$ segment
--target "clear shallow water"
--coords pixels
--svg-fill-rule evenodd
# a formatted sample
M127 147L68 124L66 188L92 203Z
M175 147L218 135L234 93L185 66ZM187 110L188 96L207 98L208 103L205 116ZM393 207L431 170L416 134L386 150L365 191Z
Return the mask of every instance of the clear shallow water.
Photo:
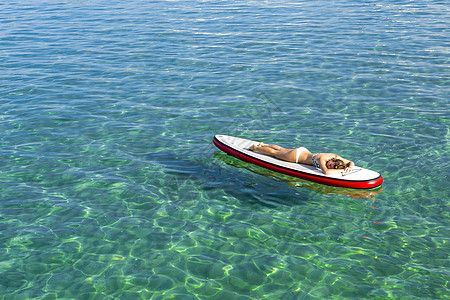
M37 1L0 5L0 130L0 252L0 288L3 299L48 298L242 299L387 298L430 299L448 298L448 183L449 123L448 4L445 0L424 3L375 1L355 4L349 1L272 2L158 1ZM366 191L333 188L298 180L243 163L216 150L210 139L218 133L240 136L288 147L305 146L312 151L332 151L353 159L358 165L379 171L385 179L382 189Z

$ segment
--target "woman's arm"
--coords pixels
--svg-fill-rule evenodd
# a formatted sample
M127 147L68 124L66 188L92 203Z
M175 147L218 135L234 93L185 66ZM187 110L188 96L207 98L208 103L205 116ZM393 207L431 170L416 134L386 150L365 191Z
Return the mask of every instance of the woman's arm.
M354 163L351 161L337 155L336 156L337 159L341 159L345 164L349 163L354 166Z
M328 168L324 171L322 170L325 175L329 175L341 173L341 174L345 172L347 172L343 169L328 169Z

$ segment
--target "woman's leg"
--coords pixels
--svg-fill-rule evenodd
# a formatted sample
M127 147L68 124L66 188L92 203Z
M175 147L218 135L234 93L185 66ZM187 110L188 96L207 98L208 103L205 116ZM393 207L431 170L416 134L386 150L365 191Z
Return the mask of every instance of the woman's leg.
M265 144L261 142L262 143L252 145L249 149L250 150L255 151L256 149L260 149L262 147L270 148L276 150L285 149L282 147L277 145L273 145Z
M269 145L263 144L264 146L272 148L272 149L277 150L284 149L283 147L276 145Z
M291 162L295 162L296 158L296 149L286 149L280 146L276 145L264 145L266 144L259 145L255 144L250 147L249 150L255 151L264 154L276 157L277 158L282 160Z

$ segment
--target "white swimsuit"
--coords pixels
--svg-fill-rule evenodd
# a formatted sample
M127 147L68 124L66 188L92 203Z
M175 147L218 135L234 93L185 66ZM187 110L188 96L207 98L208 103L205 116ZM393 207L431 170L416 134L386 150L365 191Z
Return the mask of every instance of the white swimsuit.
M298 160L300 155L303 151L308 150L304 147L300 147L295 150L297 150L296 157L296 163L298 163Z

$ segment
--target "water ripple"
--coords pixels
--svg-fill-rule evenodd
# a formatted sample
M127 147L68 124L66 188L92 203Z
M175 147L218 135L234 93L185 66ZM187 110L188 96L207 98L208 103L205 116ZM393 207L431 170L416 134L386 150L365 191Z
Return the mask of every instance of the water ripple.
M355 3L343 0L333 2L239 1L231 3L216 1L48 1L0 4L0 85L3 91L0 103L0 240L5 247L1 252L1 295L7 298L90 298L100 296L120 298L309 298L385 298L438 299L448 297L446 233L448 182L448 9L445 0L431 3L371 1ZM314 151L333 151L355 160L358 165L382 172L385 181L381 189L361 191L328 187L281 175L241 162L218 151L210 141L218 133L240 136L293 148L302 145Z

